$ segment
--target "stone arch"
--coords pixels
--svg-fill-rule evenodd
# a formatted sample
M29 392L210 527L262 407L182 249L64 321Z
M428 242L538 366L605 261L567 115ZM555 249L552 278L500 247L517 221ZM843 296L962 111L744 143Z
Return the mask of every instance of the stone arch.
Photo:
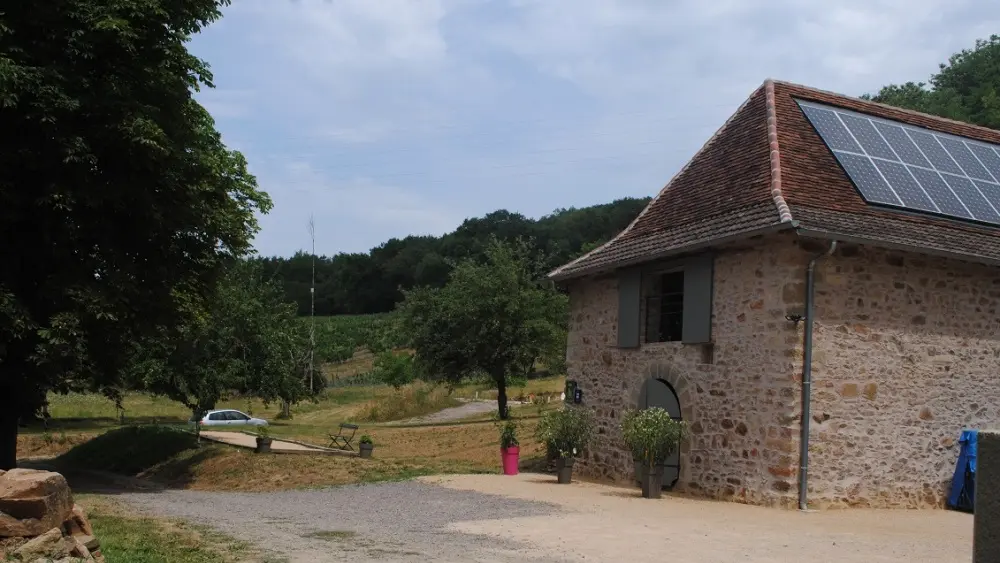
M684 373L671 362L663 360L653 360L642 369L634 373L628 381L628 396L624 397L627 402L628 408L637 408L640 402L643 388L652 380L662 381L668 385L676 396L680 409L681 418L689 423L695 420L696 410L692 403L694 385L689 376ZM672 485L675 490L682 490L690 480L690 462L689 458L690 444L690 439L682 442L679 452L678 465L678 472Z
M687 420L693 420L695 411L692 405L689 379L677 367L667 361L653 361L644 369L631 387L628 402L629 406L635 407L639 401L641 391L647 379L657 379L668 383L677 395L680 403L682 419Z

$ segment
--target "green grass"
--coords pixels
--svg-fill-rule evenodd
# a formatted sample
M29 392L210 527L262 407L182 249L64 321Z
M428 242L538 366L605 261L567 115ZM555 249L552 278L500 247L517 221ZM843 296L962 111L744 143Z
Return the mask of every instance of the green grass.
M92 507L88 516L101 543L101 551L108 563L223 563L256 561L262 563L267 561L276 562L282 560L260 555L253 551L249 545L203 527L165 520L130 515L114 503L95 495L77 495L77 500L83 504Z
M107 432L75 447L56 459L56 464L65 467L80 467L128 475L134 475L196 446L194 434L174 428L162 426L128 426Z

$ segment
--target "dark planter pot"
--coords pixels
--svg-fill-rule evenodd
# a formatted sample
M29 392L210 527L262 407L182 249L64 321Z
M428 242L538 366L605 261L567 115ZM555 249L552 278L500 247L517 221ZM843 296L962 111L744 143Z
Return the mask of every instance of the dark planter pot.
M663 466L650 468L646 467L643 468L641 479L642 497L652 499L660 499L663 486Z
M571 483L572 475L572 470L575 460L571 457L559 457L556 461L557 480L559 484L567 484Z
M256 437L256 446L255 453L266 453L271 451L272 439L270 438Z
M361 458L370 458L374 449L374 445L369 443L363 443L359 445L359 454Z

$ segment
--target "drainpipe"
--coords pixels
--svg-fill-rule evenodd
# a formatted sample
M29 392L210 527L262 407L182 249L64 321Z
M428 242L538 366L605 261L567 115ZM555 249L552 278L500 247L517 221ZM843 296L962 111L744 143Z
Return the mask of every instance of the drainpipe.
M822 258L832 255L837 246L837 240L833 240L827 250L813 257L807 265L805 326L804 343L804 361L802 379L802 412L800 446L799 491L799 510L807 510L808 456L811 409L811 383L814 313L814 272L816 263Z

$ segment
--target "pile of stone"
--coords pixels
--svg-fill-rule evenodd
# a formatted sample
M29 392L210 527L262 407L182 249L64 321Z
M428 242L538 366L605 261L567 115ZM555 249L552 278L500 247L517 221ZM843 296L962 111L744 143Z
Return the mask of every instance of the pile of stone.
M70 488L62 475L54 472L18 468L6 472L0 471L0 540L9 549L0 549L0 558L33 563L55 561L60 563L79 562L104 562L98 541L84 511L74 503Z

